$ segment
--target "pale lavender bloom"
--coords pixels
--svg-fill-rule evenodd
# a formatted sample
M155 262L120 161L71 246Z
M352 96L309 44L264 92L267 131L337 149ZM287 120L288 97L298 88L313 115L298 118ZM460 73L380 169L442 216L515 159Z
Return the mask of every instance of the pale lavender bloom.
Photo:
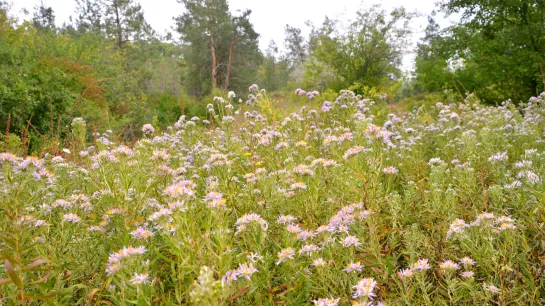
M290 247L280 251L277 255L279 259L276 263L278 265L288 259L294 259L295 253L295 251Z
M278 217L277 223L282 224L291 224L298 220L294 217L290 215L282 215Z
M453 261L451 260L446 260L441 263L440 264L439 266L442 270L447 271L453 270L457 270L459 269L459 265Z
M469 257L465 257L460 260L460 264L461 264L467 267L469 266L473 266L475 263L475 261Z
M493 294L499 294L501 292L499 288L493 285L485 283L483 283L483 288L487 291Z
M363 268L363 265L360 264L360 262L355 262L357 263L349 263L345 269L342 270L348 273L349 273L357 271L357 272L361 272Z
M397 168L393 167L387 167L383 169L383 173L388 174L397 174L399 172Z
M260 89L259 88L257 84L253 84L249 87L249 91L252 92L256 92Z
M130 233L130 234L134 239L141 240L147 240L154 235L153 234L150 230L145 229L141 227L138 227L138 228Z
M349 247L353 245L354 246L361 246L361 243L360 243L358 238L354 236L350 236L350 235L344 238L341 243L344 247Z
M489 162L494 163L508 160L508 156L506 151L504 152L500 152L496 154L491 156L488 160Z
M351 148L347 150L343 156L343 159L347 160L349 158L363 151L364 149L364 147L362 146L357 146L352 148Z
M142 284L144 284L148 282L149 275L145 273L138 274L136 272L132 279L130 281L132 285L138 286Z
M237 274L240 276L244 277L249 280L251 279L251 275L259 271L253 266L253 263L243 263L245 264L240 264L238 269L237 270Z
M376 281L372 278L365 278L356 283L358 284L352 287L355 289L354 291L353 297L354 299L362 297L366 297L370 299L373 299L376 295L373 291L377 285Z
M321 258L318 258L314 260L313 261L312 265L316 267L323 266L325 266L327 264L326 261Z
M227 271L225 275L222 278L222 283L227 284L232 283L230 282L236 281L239 275L238 269L234 269L236 270L231 270Z
M413 264L411 268L412 270L423 271L428 270L431 268L429 264L428 259L422 259Z
M299 254L303 254L312 255L312 253L319 251L320 249L317 245L313 244L306 244L299 250Z
M428 163L430 165L436 166L437 165L445 164L445 162L439 158L431 158Z
M36 220L34 226L34 227L38 227L42 226L46 224L46 221L42 220Z
M259 224L263 231L266 231L268 228L268 222L263 219L262 217L255 213L250 213L252 214L246 214L236 220L235 226L237 226L237 234L241 232L246 229L246 226L250 223L255 223Z
M286 229L288 232L297 234L301 232L302 230L302 228L297 224L288 224L286 228Z
M312 231L306 230L302 230L304 231L299 232L297 236L297 239L300 240L305 241L313 237L314 237L314 233Z
M153 126L150 124L144 124L142 128L142 132L145 134L149 135L153 134L155 130Z
M79 223L81 220L81 219L78 215L70 213L71 214L67 214L63 215L63 219L62 222L63 222Z
M451 237L453 234L458 233L462 233L465 229L466 228L470 226L463 220L461 219L456 219L449 227L449 229L447 235L447 239Z
M52 158L52 162L54 163L58 163L56 164L64 162L64 158L61 156L56 156Z
M300 189L305 190L307 189L306 183L305 185L303 182L297 182L290 185L290 187L291 190L296 190Z
M331 298L319 298L321 299L311 301L317 306L338 306L339 301L340 303L340 298L335 298L337 299Z
M402 279L413 277L414 273L412 269L402 269L402 270L398 272L398 276Z
M263 262L263 257L261 256L257 253L249 253L251 254L247 255L248 260L252 261L250 262L257 263L255 262L259 261Z

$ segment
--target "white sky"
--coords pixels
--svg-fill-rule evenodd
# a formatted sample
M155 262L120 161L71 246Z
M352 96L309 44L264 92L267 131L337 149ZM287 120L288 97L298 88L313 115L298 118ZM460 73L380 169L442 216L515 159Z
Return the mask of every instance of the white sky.
M435 8L435 3L439 0L418 0L414 1L394 0L387 0L383 1L373 0L363 2L359 0L229 0L231 11L248 9L252 10L251 20L256 30L260 35L260 46L262 50L266 49L271 39L275 40L278 46L282 49L284 36L284 26L288 24L302 29L304 34L308 34L308 30L304 23L308 20L312 21L315 25L320 25L326 15L334 18L344 14L350 18L354 17L354 12L361 7L367 7L373 4L380 3L382 7L388 10L395 7L403 6L410 11L416 10L424 16L413 22L412 26L415 31L413 39L414 44L422 36L427 23L427 17ZM140 0L147 20L153 28L161 33L172 31L171 27L175 24L172 18L183 13L185 7L174 0ZM25 8L32 12L34 7L43 1L46 6L51 6L55 12L56 22L59 25L69 20L69 16L75 16L75 0L7 0L13 4L12 12L22 17L21 9ZM404 70L410 70L413 64L414 55L409 54L404 57ZM450 22L438 15L435 19L443 26L448 26Z

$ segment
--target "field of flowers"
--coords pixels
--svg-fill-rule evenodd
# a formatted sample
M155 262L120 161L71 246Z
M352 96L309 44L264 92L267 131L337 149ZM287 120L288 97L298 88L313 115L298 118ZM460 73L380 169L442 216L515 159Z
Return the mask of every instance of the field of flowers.
M234 97L214 99L208 120L182 117L164 132L146 124L142 129L145 136L131 148L114 142L110 132L100 133L92 147L85 143L85 121L78 118L71 123L75 145L60 156L20 157L7 153L0 153L0 304L99 305L536 305L544 302L545 264L545 93L518 107L506 102L497 107L483 106L473 99L460 104L424 106L407 113L343 90L336 100L318 105L312 102L287 116L272 108L271 98L252 86L251 105L235 112Z

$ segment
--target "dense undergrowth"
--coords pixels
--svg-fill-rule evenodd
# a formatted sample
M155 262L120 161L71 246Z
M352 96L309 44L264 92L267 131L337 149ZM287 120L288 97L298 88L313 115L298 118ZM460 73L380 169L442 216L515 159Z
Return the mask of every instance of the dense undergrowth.
M102 133L93 146L88 146L84 119L75 119L70 128L74 146L58 155L39 158L0 153L0 199L0 295L3 304L142 305L310 305L536 305L543 301L545 246L544 165L545 94L519 107L506 102L499 107L481 106L477 100L419 107L407 112L342 91L337 98L316 108L305 106L285 117L275 109L273 99L256 90L247 109L234 111L231 99L214 99L214 110L207 119L181 117L172 127L160 132L151 125L142 126L145 137L130 147L113 142L111 133Z

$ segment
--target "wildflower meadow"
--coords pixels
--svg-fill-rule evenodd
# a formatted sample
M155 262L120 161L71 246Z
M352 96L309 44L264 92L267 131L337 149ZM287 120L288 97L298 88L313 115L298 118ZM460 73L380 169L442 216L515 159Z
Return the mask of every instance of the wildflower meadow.
M320 100L320 92L298 89L295 94L301 101L292 112L272 107L274 100L253 84L247 106L239 102L234 93L209 101L207 118L181 116L174 125L164 129L148 124L142 126L143 137L132 145L117 142L108 130L89 137L85 119L75 118L69 128L73 145L55 156L25 157L0 153L0 305L458 305L538 305L545 302L545 279L545 93L518 106L507 101L498 106L485 106L470 97L461 103L423 105L410 111L344 91L329 101Z

